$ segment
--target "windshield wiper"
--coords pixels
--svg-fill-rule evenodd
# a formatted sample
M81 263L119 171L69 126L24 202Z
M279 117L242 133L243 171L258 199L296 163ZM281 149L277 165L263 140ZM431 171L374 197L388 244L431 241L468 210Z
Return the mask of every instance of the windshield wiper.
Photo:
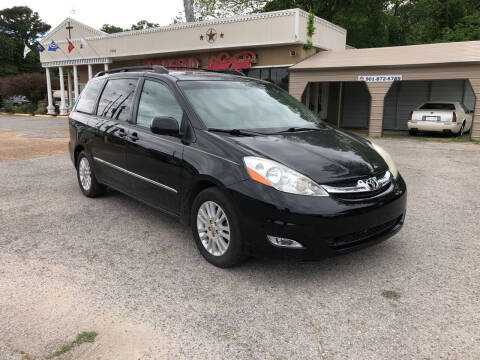
M280 131L279 133L291 132L308 131L318 131L323 130L319 128L303 127L291 127L285 130Z
M248 136L263 135L267 135L264 133L246 130L234 129L227 129L211 128L206 129L209 131L226 133L237 136Z

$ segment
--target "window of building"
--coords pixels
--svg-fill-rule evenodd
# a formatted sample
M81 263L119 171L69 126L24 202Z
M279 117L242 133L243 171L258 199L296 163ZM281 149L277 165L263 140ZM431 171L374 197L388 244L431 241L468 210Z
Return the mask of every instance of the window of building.
M158 82L146 80L144 84L138 108L137 121L137 125L149 128L154 117L164 116L165 117L173 117L180 125L183 114L183 110L170 91L166 86Z
M265 80L273 83L285 90L288 91L288 82L289 76L287 67L280 67L276 68L275 67L271 68L252 68L245 71L246 76L259 79Z
M121 121L126 121L130 119L132 105L135 91L138 80L136 79L114 79L108 81L101 96L98 107L97 115Z

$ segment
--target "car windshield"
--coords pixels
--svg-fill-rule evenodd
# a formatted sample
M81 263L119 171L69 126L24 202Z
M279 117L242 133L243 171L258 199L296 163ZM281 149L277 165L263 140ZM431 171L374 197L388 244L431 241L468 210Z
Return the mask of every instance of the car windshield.
M455 105L451 103L426 103L419 108L422 110L455 110Z
M298 101L286 92L274 85L256 81L243 80L239 81L179 81L180 86L205 125L210 128L229 130L236 129L242 130L257 129L307 128L324 127L323 122Z

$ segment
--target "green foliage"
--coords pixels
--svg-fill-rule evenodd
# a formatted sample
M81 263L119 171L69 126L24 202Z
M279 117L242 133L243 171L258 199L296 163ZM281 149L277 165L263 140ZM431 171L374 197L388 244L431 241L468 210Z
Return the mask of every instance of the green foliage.
M39 72L43 71L36 51L30 52L24 60L23 55L23 51L25 44L29 44L33 48L33 42L37 39L42 36L50 29L50 25L43 22L40 18L37 12L33 12L30 8L23 6L17 6L0 10L0 77L8 75L30 72Z
M152 23L147 21L148 20L141 20L135 24L132 24L131 28L129 29L124 29L120 27L113 25L109 24L105 24L99 29L109 34L127 31L132 30L141 30L149 28L159 27L160 25L156 23Z
M98 334L95 332L83 332L79 334L78 334L75 340L69 344L65 345L64 345L56 351L51 355L46 358L49 359L60 356L73 349L74 347L86 342L92 343L96 340L95 339Z
M416 44L451 41L480 40L480 1L476 0L271 0L264 6L263 11L272 11L293 8L301 8L347 29L347 43L357 48Z
M109 24L105 24L99 29L102 31L109 34L121 32L126 31L122 28L114 25Z
M131 30L143 30L143 29L159 27L160 25L156 23L151 23L145 20L140 20L142 21L137 22L137 24L133 24L131 27Z
M308 18L307 27L307 43L303 46L305 50L310 50L313 48L312 37L314 35L315 31L316 30L314 25L315 19L315 15L312 13L310 13Z
M263 11L264 6L268 3L268 0L194 0L194 11L196 19L206 19L232 16Z

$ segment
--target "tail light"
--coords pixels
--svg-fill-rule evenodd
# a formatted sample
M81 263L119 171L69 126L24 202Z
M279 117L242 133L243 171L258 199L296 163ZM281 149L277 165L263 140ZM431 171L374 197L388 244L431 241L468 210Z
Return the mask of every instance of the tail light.
M413 112L412 110L409 115L409 121L411 121L412 120Z
M452 122L456 122L457 120L456 112L453 112L452 121Z

